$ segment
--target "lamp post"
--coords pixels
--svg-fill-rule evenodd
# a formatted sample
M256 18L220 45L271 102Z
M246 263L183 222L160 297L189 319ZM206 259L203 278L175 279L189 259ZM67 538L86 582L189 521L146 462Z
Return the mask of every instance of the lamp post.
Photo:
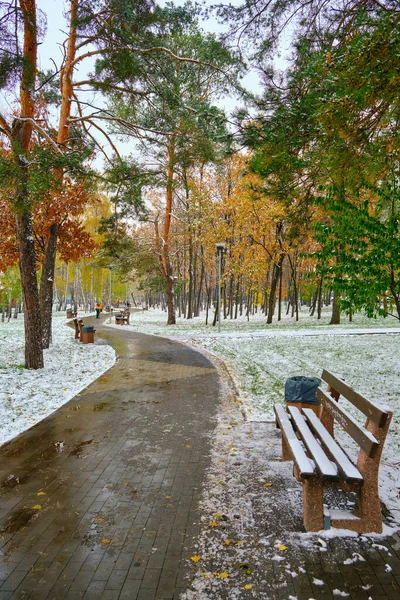
M218 268L218 332L220 332L221 320L221 289L222 267L222 255L224 251L225 247L225 243L221 242L215 244L218 252L219 261Z
M113 265L110 265L110 271L109 290L109 309L110 313L109 318L109 323L111 323L112 322L111 317L112 312L111 308L112 304L112 269Z

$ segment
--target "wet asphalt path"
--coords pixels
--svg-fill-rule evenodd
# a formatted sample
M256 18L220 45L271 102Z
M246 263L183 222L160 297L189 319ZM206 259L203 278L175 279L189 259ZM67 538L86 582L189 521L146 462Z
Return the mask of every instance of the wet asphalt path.
M188 585L186 559L193 554L192 542L199 530L199 515L196 509L210 455L211 436L215 423L219 394L219 381L217 371L205 357L183 345L166 339L105 327L96 321L97 332L114 347L118 356L116 365L76 397L40 423L0 449L0 599L119 599L134 600L177 599Z

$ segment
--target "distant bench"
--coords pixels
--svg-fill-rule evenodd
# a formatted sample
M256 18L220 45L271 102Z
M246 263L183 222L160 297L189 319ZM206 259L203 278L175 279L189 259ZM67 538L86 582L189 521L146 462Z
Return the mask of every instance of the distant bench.
M348 529L361 533L372 532L382 533L382 519L378 488L378 475L380 459L392 416L392 412L385 410L367 399L352 388L340 378L323 369L322 378L328 385L326 392L318 387L316 395L321 404L319 416L310 408L300 409L292 405L285 407L279 404L274 407L277 425L282 431L282 457L283 461L292 460L294 464L294 477L303 484L303 518L306 531L317 531L331 526ZM332 487L357 493L359 502L355 512L324 509L323 487ZM334 423L340 425L359 447L357 460L353 463L334 437ZM340 394L367 417L364 427L338 403Z
M129 309L126 309L121 312L116 314L115 317L115 324L123 325L125 324L129 325L130 317L130 313Z

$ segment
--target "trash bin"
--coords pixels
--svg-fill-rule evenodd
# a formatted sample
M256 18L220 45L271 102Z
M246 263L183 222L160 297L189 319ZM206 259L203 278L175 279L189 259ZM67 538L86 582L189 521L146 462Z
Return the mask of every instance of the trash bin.
M286 380L285 385L285 401L287 406L296 406L300 410L303 408L311 408L318 416L320 412L320 402L316 396L316 391L322 381L316 377L295 376Z
M86 326L82 326L81 342L85 344L90 343L94 343L94 333L95 331L94 326L90 325Z

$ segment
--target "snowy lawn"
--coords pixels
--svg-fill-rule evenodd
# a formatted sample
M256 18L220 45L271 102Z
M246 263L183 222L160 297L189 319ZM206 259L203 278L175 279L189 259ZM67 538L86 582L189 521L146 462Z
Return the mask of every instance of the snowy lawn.
M44 418L73 397L115 363L115 352L110 346L98 343L83 345L74 339L74 330L66 325L65 313L53 315L53 343L49 349L45 351L45 368L37 371L24 369L24 325L22 316L0 324L0 445L9 440Z

